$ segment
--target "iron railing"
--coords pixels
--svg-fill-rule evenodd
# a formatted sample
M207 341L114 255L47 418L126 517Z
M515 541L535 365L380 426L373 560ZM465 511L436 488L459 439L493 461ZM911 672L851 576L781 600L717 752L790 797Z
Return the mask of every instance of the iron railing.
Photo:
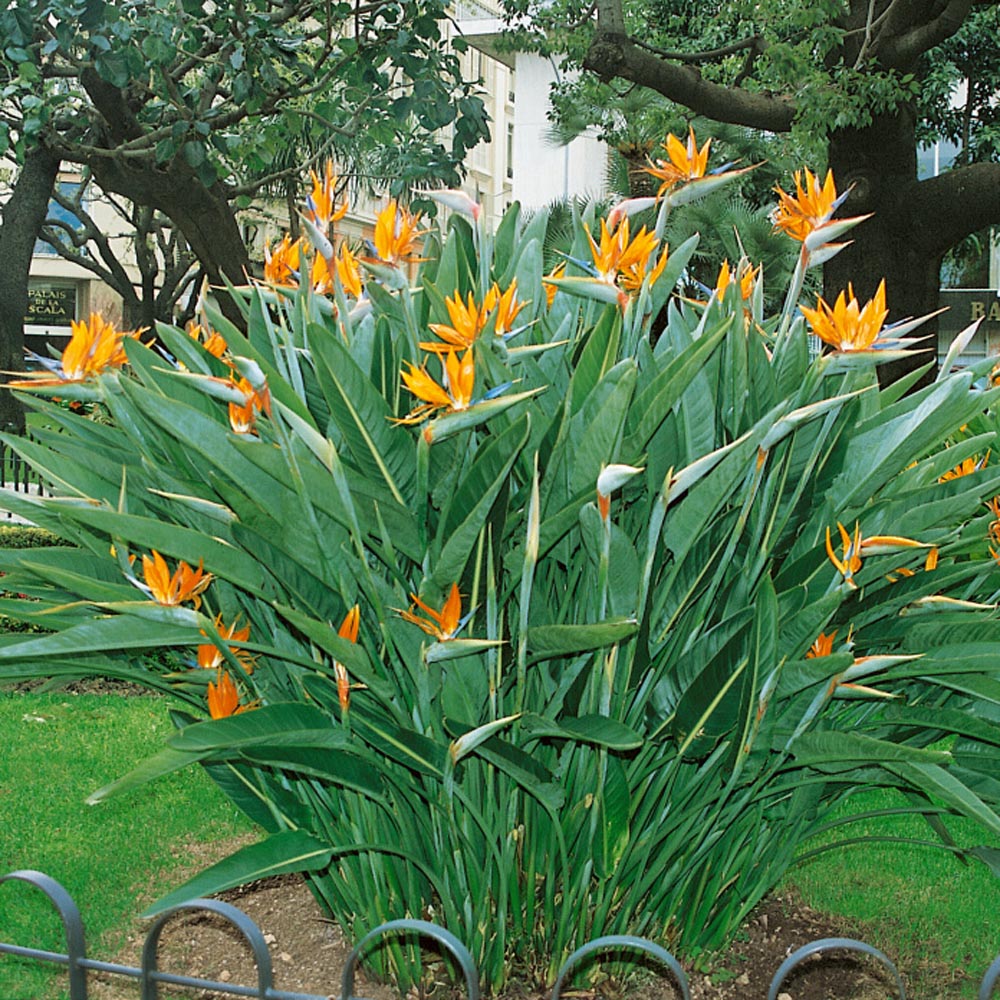
M220 900L198 899L169 909L155 918L144 939L140 968L88 959L81 913L69 893L54 879L38 871L19 870L0 877L0 882L21 881L38 888L49 898L63 922L67 952L60 953L0 942L0 953L68 967L69 1000L87 1000L87 972L109 973L139 980L142 1000L158 1000L161 983L262 1000L331 1000L331 996L274 989L272 961L265 937L253 920L238 908ZM253 954L257 970L257 986L247 986L170 973L157 968L157 955L160 938L167 923L178 913L193 911L207 912L222 917L240 932ZM470 953L452 933L430 922L406 919L387 922L368 933L350 953L342 974L340 1000L355 1000L354 979L361 958L379 939L405 937L429 940L451 956L464 978L467 1000L480 1000L478 975ZM688 979L677 959L659 945L639 937L618 935L598 938L576 950L560 968L550 999L559 1000L572 972L586 959L596 955L636 953L661 965L671 972L682 1000L691 1000ZM812 956L831 951L849 951L872 957L891 973L900 1000L906 1000L904 985L897 968L884 953L864 942L849 938L824 938L804 945L788 956L775 973L768 992L768 1000L774 1000L791 972ZM1000 980L1000 954L984 975L977 1000L989 1000Z
M15 451L0 441L0 491L11 491L18 493L42 495L45 491L41 475ZM0 492L0 515L12 520L13 515L3 507L2 492Z

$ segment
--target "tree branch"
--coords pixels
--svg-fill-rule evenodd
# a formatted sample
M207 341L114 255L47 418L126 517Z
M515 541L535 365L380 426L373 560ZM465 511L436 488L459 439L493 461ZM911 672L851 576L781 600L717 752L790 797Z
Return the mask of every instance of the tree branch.
M597 0L598 22L595 34L583 63L584 67L606 80L622 78L650 88L698 113L719 121L776 132L790 131L796 110L791 100L767 94L752 92L704 80L696 67L676 63L652 54L625 34L621 0Z
M974 0L948 0L939 11L928 11L929 17L924 20L911 21L907 27L902 29L879 44L877 49L879 62L883 66L903 70L911 68L920 56L956 33L968 17Z
M965 237L981 229L992 220L1000 219L1000 163L982 162L967 165L919 182L912 193L907 192L907 204L913 218L919 220L919 232L929 251L942 253Z
M696 65L717 60L749 49L758 54L766 49L767 44L760 36L755 35L719 48L690 53L675 51L662 50L639 39L632 39L634 44L663 59L671 60L687 64Z

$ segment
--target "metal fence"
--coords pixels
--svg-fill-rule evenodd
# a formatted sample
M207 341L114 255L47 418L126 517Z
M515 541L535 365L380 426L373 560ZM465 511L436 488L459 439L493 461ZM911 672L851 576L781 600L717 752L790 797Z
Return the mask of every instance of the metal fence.
M42 495L44 491L42 477L34 468L10 447L0 441L0 491L11 491L19 493ZM2 493L0 493L0 515L13 520L13 514L2 507Z
M274 988L272 960L263 932L243 911L221 900L199 899L167 910L154 920L144 939L140 968L88 959L81 915L71 896L57 881L39 871L21 870L0 877L0 882L23 881L43 891L60 915L65 933L66 953L53 952L0 942L0 953L64 966L68 968L70 1000L88 1000L87 973L95 970L138 980L141 1000L158 1000L160 983L261 1000L332 1000L332 996L285 991ZM238 930L252 951L257 969L257 986L241 985L170 973L156 968L159 941L166 924L179 912L206 911L224 918ZM467 1000L480 1000L478 975L470 953L452 933L430 922L398 919L382 925L366 935L350 953L342 974L340 1000L354 1000L355 972L363 955L380 939L402 937L429 940L454 960L464 979ZM672 975L681 1000L691 1000L688 979L676 958L660 946L643 938L616 935L598 938L575 951L561 967L550 1000L559 1000L572 972L589 957L612 954L619 959L629 953L660 964ZM787 957L773 977L767 999L774 1000L791 972L810 957L829 951L849 951L872 957L891 973L900 1000L906 1000L904 985L896 967L884 953L865 943L851 938L826 938L804 945ZM1000 980L1000 954L986 972L978 992L978 1000L989 1000Z

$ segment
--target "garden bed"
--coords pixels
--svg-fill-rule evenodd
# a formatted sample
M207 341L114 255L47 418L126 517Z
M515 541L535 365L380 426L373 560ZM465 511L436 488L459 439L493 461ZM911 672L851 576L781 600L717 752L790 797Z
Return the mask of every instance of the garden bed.
M321 913L301 877L281 876L225 893L222 897L250 915L264 933L271 951L276 989L339 996L340 978L351 947L338 927ZM833 916L822 914L787 893L775 893L762 903L726 955L717 957L706 971L687 969L693 1000L732 1000L765 997L774 973L790 952L817 938L864 933ZM194 914L169 922L161 939L159 967L175 973L249 985L257 980L251 953L228 922L211 914ZM869 960L842 952L814 959L790 976L783 988L796 1000L883 998L893 992L891 976ZM663 980L644 973L638 986L607 980L594 991L572 991L573 996L617 998L626 995L635 1000L668 1000L679 995L668 975ZM92 990L95 1000L135 1000L135 983L109 975ZM137 920L115 962L137 966L144 936L144 924ZM377 1000L397 1000L398 992L360 974L355 983L355 994ZM436 981L431 965L425 994L447 997L463 992ZM520 984L508 992L509 999L544 995L529 984ZM200 1000L224 1000L224 994L200 992ZM937 978L943 981L952 977L950 970L940 969ZM192 995L164 990L163 996Z

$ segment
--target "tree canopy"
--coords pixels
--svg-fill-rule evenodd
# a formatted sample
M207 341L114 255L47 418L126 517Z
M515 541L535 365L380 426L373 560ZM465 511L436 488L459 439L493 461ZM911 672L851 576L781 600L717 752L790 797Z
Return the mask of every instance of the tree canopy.
M10 3L0 15L0 35L5 41L1 66L0 144L21 156L32 143L44 144L64 161L88 165L101 187L164 211L181 229L209 271L236 272L245 264L226 206L283 173L303 170L304 163L274 163L290 143L311 132L313 154L353 162L380 145L399 149L398 182L454 183L465 151L485 136L485 114L472 82L462 80L457 52L442 44L441 0L377 0L365 4L247 0L232 4L179 0L148 2L88 0Z

